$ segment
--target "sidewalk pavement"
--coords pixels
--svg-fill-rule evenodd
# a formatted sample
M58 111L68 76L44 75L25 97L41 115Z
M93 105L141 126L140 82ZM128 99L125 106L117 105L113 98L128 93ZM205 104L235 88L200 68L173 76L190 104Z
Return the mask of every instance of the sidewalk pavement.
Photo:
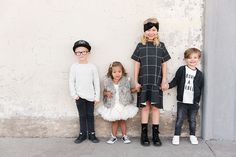
M125 144L119 139L115 144L111 145L107 144L106 141L107 139L102 138L98 144L94 144L87 140L80 144L74 144L74 138L0 138L0 157L146 157L210 157L236 157L236 142L234 141L212 140L208 141L200 140L198 145L191 145L188 138L181 138L180 145L176 146L171 144L171 138L161 138L163 143L162 147L156 147L152 145L148 147L144 147L140 145L138 138L131 138L132 142L131 144Z

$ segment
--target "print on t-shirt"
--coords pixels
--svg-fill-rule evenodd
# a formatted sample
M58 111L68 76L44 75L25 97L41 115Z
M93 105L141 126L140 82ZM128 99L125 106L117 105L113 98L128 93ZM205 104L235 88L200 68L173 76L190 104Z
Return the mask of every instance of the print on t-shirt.
M196 70L193 70L189 68L186 65L186 68L185 83L184 88L183 103L188 103L192 104L193 102L193 98L194 94L193 91L194 93L193 81L196 74Z
M186 72L186 75L185 80L186 78L185 88L183 89L193 91L193 83L194 75L188 74Z

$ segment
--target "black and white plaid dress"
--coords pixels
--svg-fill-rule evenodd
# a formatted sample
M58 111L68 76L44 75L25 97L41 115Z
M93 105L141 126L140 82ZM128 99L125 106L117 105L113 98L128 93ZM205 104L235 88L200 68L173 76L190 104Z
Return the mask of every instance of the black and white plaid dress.
M141 43L138 44L132 56L131 57L134 61L140 62L140 68L138 81L141 85L141 91L138 93L137 104L138 107L144 107L147 100L151 101L151 104L161 109L163 108L163 93L161 89L160 91L160 87L162 79L162 63L166 62L167 61L171 58L168 52L165 47L164 43L160 42L159 46L155 46L152 42L147 42L145 46Z

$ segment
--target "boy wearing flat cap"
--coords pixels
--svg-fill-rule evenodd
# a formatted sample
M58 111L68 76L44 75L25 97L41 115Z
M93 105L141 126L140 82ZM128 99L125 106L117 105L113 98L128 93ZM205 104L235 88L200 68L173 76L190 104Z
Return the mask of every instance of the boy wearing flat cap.
M98 103L100 99L100 86L99 77L97 69L95 65L88 62L88 58L91 48L90 44L86 41L84 40L80 40L76 42L75 42L73 47L73 51L75 55L75 56L78 60L78 62L73 64L72 65L70 69L69 79L69 83L70 93L73 99L75 100L77 107L80 119L80 131L79 136L74 142L77 144L82 142L88 138L88 139L94 143L98 143L99 141L95 135L94 122L94 104Z

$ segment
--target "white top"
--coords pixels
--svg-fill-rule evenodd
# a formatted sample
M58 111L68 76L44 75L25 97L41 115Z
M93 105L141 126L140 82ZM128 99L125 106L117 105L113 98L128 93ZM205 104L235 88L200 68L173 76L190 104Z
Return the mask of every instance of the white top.
M193 104L194 94L194 90L193 81L196 74L196 71L198 70L193 70L191 69L187 66L185 66L186 73L185 78L184 92L183 97L183 103L186 103Z
M115 99L115 103L118 104L119 102L119 85L118 84L114 84L114 85L116 92Z
M95 65L90 63L84 64L75 63L71 66L70 70L69 79L69 83L70 93L73 98L76 99L78 96L89 101L99 101L100 99L100 86L99 77L97 69Z

